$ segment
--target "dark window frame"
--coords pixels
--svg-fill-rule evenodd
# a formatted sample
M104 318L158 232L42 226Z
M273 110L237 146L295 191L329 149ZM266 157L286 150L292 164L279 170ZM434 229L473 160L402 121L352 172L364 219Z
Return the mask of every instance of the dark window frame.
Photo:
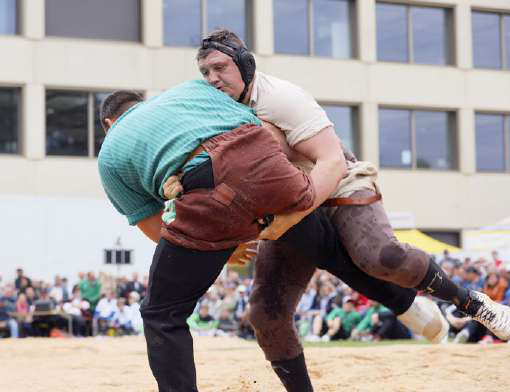
M359 59L359 32L357 18L359 4L358 0L345 0L349 5L349 20L350 24L349 26L351 42L350 50L351 49L349 57L345 58L338 58L331 56L327 56L317 55L315 52L315 34L314 11L314 0L306 0L307 2L306 8L307 16L307 31L308 45L306 54L296 54L280 52L273 52L276 54L294 56L301 56L339 60L354 60ZM277 41L275 36L273 33L273 41ZM273 25L276 23L273 15Z
M13 34L0 34L0 37L5 36L13 36L20 35L21 33L21 23L22 19L21 18L21 5L19 0L15 0L15 5L14 9L15 15L15 30Z
M87 153L83 155L55 154L48 154L47 146L45 149L45 153L46 157L63 157L92 159L96 159L100 150L96 151L95 146L95 131L96 119L95 115L96 111L95 98L97 94L107 94L112 91L96 90L86 90L57 87L46 87L45 92L45 125L46 129L45 136L46 141L48 136L47 124L48 126L47 99L47 92L55 92L87 94L87 110L86 108L87 127L86 131L87 137Z
M379 60L376 47L376 56L378 62L384 62L402 64L408 64L426 66L453 67L457 67L456 46L455 17L454 19L455 5L449 5L412 4L405 2L381 0L377 0L375 5L380 4L399 5L406 8L407 28L407 52L408 58L406 62L387 60ZM414 51L412 12L412 8L425 8L442 9L446 11L446 25L447 37L446 42L448 51L445 64L418 63L414 61L415 56ZM376 35L377 33L377 25L376 27Z
M93 37L65 35L60 35L48 34L48 29L46 19L46 15L48 11L47 7L47 3L45 3L44 11L45 21L45 29L44 36L47 38L70 39L88 40L97 41L109 41L118 43L135 44L143 44L143 22L144 24L143 15L143 11L142 0L137 0L138 28L138 32L136 40L126 39L117 39L109 38Z
M353 146L352 152L358 159L362 159L361 154L362 149L361 142L362 141L361 134L361 127L360 112L361 103L355 103L335 102L325 100L327 101L319 101L318 103L321 108L327 106L347 108L351 109L351 124L353 132L353 136L352 140ZM338 134L335 128L335 132L338 136Z
M478 146L476 143L476 134L478 131L476 128L476 115L494 115L503 117L503 129L504 151L504 170L482 170L475 167L476 173L486 173L505 174L510 173L510 113L506 112L489 111L479 110L475 110L474 114L475 118L474 125L475 123L475 166L476 164Z
M400 110L410 112L410 119L409 129L410 133L411 163L411 167L389 166L384 166L379 162L380 168L384 170L428 171L445 172L458 172L460 168L459 145L459 124L458 120L459 116L457 109L432 108L424 107L412 107L388 105L378 105L378 119L380 111L385 109L392 110ZM417 163L416 124L416 112L433 112L446 113L448 118L448 130L452 135L449 147L449 154L452 154L451 167L443 169L418 167ZM378 120L378 140L380 140L380 123ZM381 153L379 146L379 158Z
M510 42L506 43L505 24L505 17L509 17L508 23L510 23L510 12L504 12L497 10L492 10L484 8L472 7L471 10L471 22L475 13L484 14L488 14L497 15L499 18L499 22L500 48L499 52L501 61L501 67L497 68L475 66L475 56L474 39L472 39L472 61L474 69L486 69L496 71L500 70L505 71L510 70L509 56L507 55L507 51L510 51ZM473 38L475 33L472 27L471 33Z
M254 6L253 2L257 0L244 0L245 4L244 27L244 42L249 51L255 51L254 38L255 37L254 30ZM209 0L200 0L200 36L202 39L206 37L208 33L208 18L207 9ZM163 47L194 48L194 46L182 45L178 45L165 43L164 30L165 18L164 11L162 8L163 28ZM164 8L164 0L162 4Z
M17 141L17 145L16 152L9 153L7 152L0 152L0 156L17 156L23 154L24 143L24 139L22 131L23 123L22 125L23 117L23 96L24 92L22 86L15 86L1 85L0 90L10 90L15 92L16 103L17 107L17 125L16 129Z

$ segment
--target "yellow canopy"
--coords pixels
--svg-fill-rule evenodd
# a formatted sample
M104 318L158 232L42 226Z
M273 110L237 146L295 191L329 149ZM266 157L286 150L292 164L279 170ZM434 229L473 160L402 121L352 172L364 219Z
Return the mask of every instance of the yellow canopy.
M428 253L435 254L442 253L446 249L451 253L455 253L462 252L462 249L456 247L442 242L435 239L417 230L395 230L395 234L400 242L407 243L416 247Z

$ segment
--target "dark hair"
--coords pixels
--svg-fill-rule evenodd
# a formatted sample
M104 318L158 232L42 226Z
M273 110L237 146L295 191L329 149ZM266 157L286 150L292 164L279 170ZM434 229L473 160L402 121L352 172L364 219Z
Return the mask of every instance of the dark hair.
M473 273L479 276L481 275L480 271L475 267L471 266L466 269L466 273Z
M242 40L233 32L224 28L220 28L208 34L204 40L208 40L216 42L224 45L227 44L234 45L240 48L246 48L246 46ZM196 58L197 62L198 61L206 58L209 54L217 49L211 47L205 48L201 46L198 51Z
M107 119L111 119L119 117L122 114L134 103L142 102L143 98L141 94L135 91L125 90L119 90L112 93L106 97L103 101L101 105L100 112L100 121L105 131L108 127L105 121Z

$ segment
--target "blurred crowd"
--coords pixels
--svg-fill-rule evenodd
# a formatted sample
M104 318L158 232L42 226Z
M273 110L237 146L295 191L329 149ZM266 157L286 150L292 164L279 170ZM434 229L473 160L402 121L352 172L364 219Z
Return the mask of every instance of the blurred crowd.
M53 283L31 280L20 267L16 272L16 279L12 282L0 282L0 336L22 337L31 336L115 336L143 334L143 325L140 313L140 304L146 294L148 277L140 279L137 273L133 273L130 279L124 277L116 279L101 272L97 277L93 272L78 274L78 283L70 285L67 279L56 275ZM389 309L364 297L327 272L317 270L309 284L296 309L295 324L300 336L307 341L317 342L343 339L373 341L392 339L412 339L412 335ZM240 276L237 272L231 270L223 272L215 283L200 300L188 321L192 334L212 336L236 336L246 339L255 339L254 333L247 318L252 279ZM438 261L445 272L459 285L484 292L493 300L510 305L510 262L501 261L496 251L490 259L456 259L446 251ZM482 325L469 319L450 304L437 302L451 326L450 333L451 340L456 343L473 342L492 342L496 340Z
M510 305L510 260L505 261L500 258L497 251L493 251L489 259L481 258L474 260L468 257L461 260L449 255L448 251L444 251L442 259L439 261L442 268L449 277L456 283L463 287L483 292L493 300L502 303L506 305ZM447 303L437 303L450 324L450 332L454 343L463 343L467 342L472 343L480 342L485 343L490 343L498 339L479 323L468 318L454 306Z
M138 334L143 331L142 321L140 313L140 303L145 294L147 279L140 281L137 273L133 273L132 279L122 278L117 280L105 274L85 273L79 272L76 284L70 285L67 278L56 275L52 283L33 279L25 275L23 269L16 269L16 279L12 282L0 282L0 336L22 337L33 336L82 336L105 335L113 336Z

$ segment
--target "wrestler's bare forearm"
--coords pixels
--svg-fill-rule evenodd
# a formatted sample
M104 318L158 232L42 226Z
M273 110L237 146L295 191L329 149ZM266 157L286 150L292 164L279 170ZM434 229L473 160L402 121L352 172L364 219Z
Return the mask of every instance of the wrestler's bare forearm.
M331 194L336 188L338 184L347 172L347 168L340 141L336 135L332 127L327 127L316 135L309 139L299 143L294 148L298 153L315 163L310 175L312 181L316 192L316 196L312 207L305 211L299 211L275 216L274 222L260 233L259 239L266 239L273 240L277 239L293 226L298 223L306 216L323 203Z
M161 237L161 219L162 211L158 213L148 217L144 219L137 223L137 227L143 232L145 236L156 243L158 243Z
M327 127L311 138L301 142L293 147L299 153L315 163L310 175L316 191L316 199L313 207L314 209L321 205L333 192L342 178L346 175L347 171L346 163L340 141L332 127Z

